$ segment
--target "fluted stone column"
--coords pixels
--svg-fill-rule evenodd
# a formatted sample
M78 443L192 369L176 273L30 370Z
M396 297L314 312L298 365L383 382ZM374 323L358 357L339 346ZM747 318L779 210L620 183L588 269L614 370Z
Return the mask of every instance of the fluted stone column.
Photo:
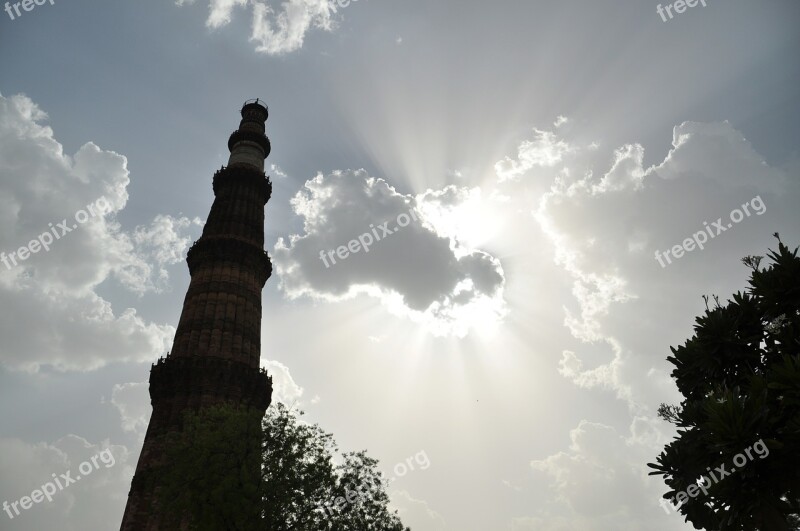
M122 531L162 530L158 499L159 477L170 465L166 460L165 440L168 433L180 431L184 412L226 402L253 411L255 420L262 418L271 401L272 387L271 378L260 368L261 292L272 271L271 263L264 249L264 208L271 195L271 183L264 172L264 162L270 151L270 143L264 132L269 109L256 99L246 102L241 111L242 121L227 143L231 154L228 165L217 171L213 178L215 199L201 237L189 250L187 258L191 278L171 352L152 366L150 377L150 394L153 411L131 488L121 527Z

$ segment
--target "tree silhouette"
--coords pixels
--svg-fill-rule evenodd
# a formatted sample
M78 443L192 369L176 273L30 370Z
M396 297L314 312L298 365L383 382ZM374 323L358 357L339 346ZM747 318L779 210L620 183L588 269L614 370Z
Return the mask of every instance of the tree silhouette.
M157 468L151 474L161 476L162 488L157 494L166 521L161 526L170 529L187 529L199 531L249 531L257 529L261 508L260 497L262 485L259 472L261 457L256 449L260 448L261 430L261 416L245 408L225 404L204 408L200 412L190 411L184 413L181 432L170 432L166 438L166 460L169 465Z
M341 465L333 466L333 457L338 451L333 437L318 426L305 424L281 403L268 409L264 424L264 480L262 484L264 521L262 529L273 531L315 530L326 531L407 531L396 514L388 509L389 498L385 491L385 483L377 467L378 461L368 457L365 452L345 453Z
M158 498L170 516L169 529L249 531L407 531L396 514L387 509L389 500L377 461L368 457L365 452L343 454L343 463L334 465L337 447L333 437L318 426L302 422L297 415L279 403L269 408L258 430L253 428L253 414L244 409L225 404L206 408L185 415L182 433L169 435L167 456L170 466L161 470L165 485ZM246 455L255 439L260 439L262 455ZM261 477L252 473L263 462Z
M800 528L797 524L800 511L800 258L779 240L778 252L769 251L770 266L760 270L761 257L748 257L742 260L752 271L746 293L737 293L723 307L717 298L704 315L697 318L693 337L672 351L669 361L675 366L672 375L684 399L678 407L662 404L658 412L661 418L677 425L678 433L657 458L650 475L662 475L670 490L663 497L681 505L679 511L698 529L780 531ZM764 449L757 457L751 450L758 441ZM713 472L721 465L727 467L726 474ZM748 456L746 464L742 464L744 454Z

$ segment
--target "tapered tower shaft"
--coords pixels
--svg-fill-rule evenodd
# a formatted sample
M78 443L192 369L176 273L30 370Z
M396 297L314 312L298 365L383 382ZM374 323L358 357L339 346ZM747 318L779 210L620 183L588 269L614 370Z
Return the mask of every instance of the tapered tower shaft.
M271 378L260 368L261 324L262 313L261 292L272 271L271 263L264 249L264 208L271 195L271 184L264 172L264 162L270 151L270 143L264 131L269 109L257 100L246 102L242 109L240 126L230 137L228 143L230 154L228 165L215 173L213 183L215 198L201 237L188 252L187 261L191 277L171 352L152 366L150 377L150 392L153 411L131 488L121 531L164 530L158 497L160 479L168 470L166 436L172 432L180 432L184 413L219 404L227 403L258 413L254 418L262 418L271 401Z

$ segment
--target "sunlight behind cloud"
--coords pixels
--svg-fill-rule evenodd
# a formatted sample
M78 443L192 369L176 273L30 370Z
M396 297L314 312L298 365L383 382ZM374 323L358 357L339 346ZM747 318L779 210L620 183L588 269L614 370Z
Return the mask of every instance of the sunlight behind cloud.
M296 213L304 218L304 234L290 236L289 241L281 239L276 243L275 263L284 291L292 298L306 296L331 301L341 301L365 294L379 299L390 312L425 325L435 335L464 335L473 327L481 327L504 316L503 286L504 278L501 262L488 253L466 245L455 234L456 226L452 217L463 201L470 197L470 192L453 187L440 193L432 192L415 197L400 194L383 179L373 178L361 170L320 175L309 181L292 201ZM419 219L403 227L400 220L404 217ZM435 213L435 219L427 220L422 217L427 210ZM376 229L384 225L388 232L382 236Z

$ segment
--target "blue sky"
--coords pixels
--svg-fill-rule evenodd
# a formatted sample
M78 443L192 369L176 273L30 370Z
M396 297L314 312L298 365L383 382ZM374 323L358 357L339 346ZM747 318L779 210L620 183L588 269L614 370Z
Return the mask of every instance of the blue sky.
M270 105L268 166L275 189L266 211L266 245L276 268L264 291L262 362L276 377L276 399L300 405L347 449L367 448L390 473L393 465L425 450L432 464L392 485L392 501L414 531L691 529L657 505L664 486L645 469L674 432L654 414L659 403L679 400L665 360L670 348L688 337L705 293L726 296L744 287L747 271L737 260L746 254L764 254L777 230L790 246L797 246L800 115L795 89L800 83L800 5L791 0L752 2L711 0L663 22L654 2L586 1L358 0L343 8L327 0L53 1L13 19L0 11L0 250L9 253L102 196L112 208L14 268L0 268L0 501L18 499L49 478L109 446L118 460L56 499L0 524L3 529L108 529L118 526L149 414L147 379L150 364L169 348L190 276L183 260L213 202L211 175L227 161L227 140L245 99L260 97ZM328 269L317 259L320 250L334 249L412 207L421 220ZM766 206L663 269L653 256L757 198Z

